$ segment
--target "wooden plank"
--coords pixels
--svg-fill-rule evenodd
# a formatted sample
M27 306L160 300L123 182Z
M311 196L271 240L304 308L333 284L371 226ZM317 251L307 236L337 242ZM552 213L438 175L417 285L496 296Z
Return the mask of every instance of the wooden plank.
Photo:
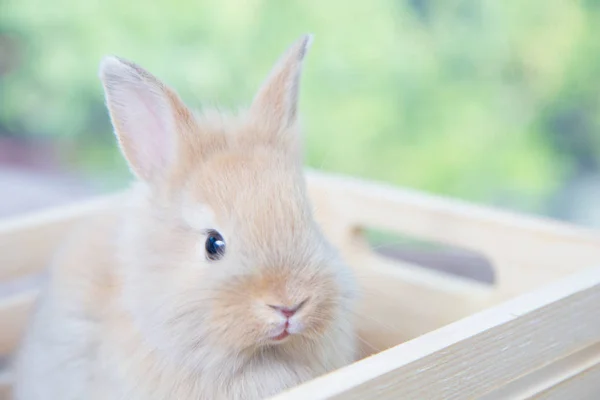
M576 352L542 367L511 382L478 399L479 400L531 399L537 398L555 387L561 386L566 382L581 374L600 364L600 343L597 343L592 346L583 348Z
M452 399L479 398L535 370L600 341L600 320L597 316L600 302L600 268L591 268L534 292L522 296L454 323L299 386L271 400L336 399L362 399L366 398L389 399Z
M17 345L24 330L28 319L31 308L37 295L37 291L33 290L21 293L0 301L0 318L2 329L0 329L0 357L8 355L12 353Z
M492 293L490 287L478 283L443 275L431 270L426 270L412 264L391 262L385 259L363 258L361 254L356 254L349 257L354 266L369 265L368 269L355 267L361 293L359 305L356 311L361 337L365 345L365 354L374 354L468 316L491 305Z
M376 228L438 242L482 253L491 259L496 271L497 286L496 303L531 290L577 271L600 263L600 232L541 218L507 212L446 198L351 178L309 171L309 188L316 208L328 234L345 253L357 245L357 236L361 228Z
M4 281L38 273L45 268L57 246L73 226L84 218L89 216L110 205L122 195L117 194L97 198L74 205L70 205L32 213L25 216L19 216L4 220L0 224L0 281Z
M532 400L563 400L567 399L580 400L598 400L600 397L600 363L590 367L567 380L562 382L543 392L530 398Z

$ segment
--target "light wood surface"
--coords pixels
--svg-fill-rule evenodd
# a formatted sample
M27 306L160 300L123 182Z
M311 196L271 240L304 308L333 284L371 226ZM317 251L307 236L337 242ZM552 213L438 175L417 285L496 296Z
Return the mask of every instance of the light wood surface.
M542 373L543 379L532 373L546 363L553 363L597 339L600 326L590 317L594 303L599 310L598 269L585 269L600 264L600 233L548 220L509 213L426 194L308 170L309 191L318 219L327 235L354 269L363 290L363 298L358 313L364 355L375 355L326 377L320 378L289 393L290 399L371 398L375 392L380 398L460 398L458 388L467 394L493 396L496 389L525 393L517 383L519 376L528 384L550 378ZM120 193L0 222L0 284L41 273L66 233L77 223L121 199ZM480 252L492 261L497 279L496 285L487 285L427 269L415 264L385 258L371 249L360 232L366 228L382 229ZM0 297L0 356L11 354L17 344L36 291ZM503 302L541 287L546 289L508 303ZM569 380L560 374L555 384L568 385ZM585 379L583 369L568 379Z
M0 282L40 273L47 265L57 247L74 224L110 205L121 198L122 194L115 194L84 201L78 204L58 207L6 219L0 222Z
M592 268L564 279L563 281L517 298L459 321L314 380L273 398L271 400L380 399L474 399L490 395L518 379L530 374L535 378L535 371L600 342L600 321L598 314L600 299L600 268ZM542 375L520 392L516 392L505 398L518 399L527 395L531 388L536 386L540 395L548 388L550 392L568 384L570 379L582 379L580 375L558 383L555 378L548 383L548 376ZM591 382L589 390L599 390Z
M554 281L583 268L597 265L600 261L600 235L598 231L581 228L543 218L512 213L419 192L356 179L311 171L309 175L312 197L317 209L324 209L319 214L329 235L346 251L356 246L360 229L369 227L388 230L479 252L488 257L494 265L497 279L496 299L503 300Z
M372 352L385 349L502 302L560 279L584 268L600 264L600 233L547 219L506 212L454 200L351 178L309 171L309 188L317 216L326 233L354 268L362 285L364 297L360 313L364 317L360 322L362 335L369 343ZM375 253L360 233L365 228L379 229L455 246L481 253L490 259L494 267L497 283L491 287L457 277L425 269L417 265L389 260Z
M560 387L570 387L569 382L577 381L600 364L600 342L591 346L583 348L563 358L549 364L542 366L531 373L524 375L517 379L480 398L479 400L533 399L543 398L550 393L558 392ZM597 393L600 388L596 383L595 389ZM577 396L573 396L574 399L581 399ZM569 397L562 397L568 400Z
M583 371L567 380L560 383L532 397L531 400L563 400L567 399L588 400L596 400L600 398L600 364L596 364Z

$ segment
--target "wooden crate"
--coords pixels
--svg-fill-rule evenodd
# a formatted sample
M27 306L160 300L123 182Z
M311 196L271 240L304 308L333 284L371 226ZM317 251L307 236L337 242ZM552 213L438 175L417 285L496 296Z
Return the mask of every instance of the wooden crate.
M318 218L326 233L355 270L363 288L360 327L365 359L274 397L278 400L336 399L559 399L600 399L600 233L546 220L507 213L415 192L309 170L307 174L310 192ZM95 199L85 203L8 220L0 224L0 283L40 274L63 236L73 225L117 200L118 195ZM366 228L381 229L469 249L485 254L494 265L495 284L485 284L384 257L371 249L363 235ZM0 298L0 356L9 356L17 344L36 291L27 289ZM2 373L0 399L10 399L10 370Z

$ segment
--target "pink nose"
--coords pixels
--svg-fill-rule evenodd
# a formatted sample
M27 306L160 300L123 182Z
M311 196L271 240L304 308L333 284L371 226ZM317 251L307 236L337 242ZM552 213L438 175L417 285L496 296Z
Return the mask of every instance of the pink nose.
M293 316L306 302L306 300L292 307L270 305L268 306L280 312L284 317L289 318Z
M282 306L268 305L273 309L279 311L284 317L289 318L293 316L295 314L299 307L297 306L291 308L289 307Z
M296 313L297 309L292 309L284 307L278 309L285 317L289 318L293 316Z

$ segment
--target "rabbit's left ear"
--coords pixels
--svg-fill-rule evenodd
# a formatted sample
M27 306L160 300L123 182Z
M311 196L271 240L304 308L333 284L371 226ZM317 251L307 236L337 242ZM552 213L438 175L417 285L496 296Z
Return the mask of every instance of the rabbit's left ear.
M250 107L250 116L260 124L261 130L254 133L260 135L266 135L265 140L277 140L280 135L285 134L286 129L294 126L297 119L297 113L298 93L303 61L313 39L312 35L308 34L303 36L292 45L283 55L276 64L256 95Z
M113 56L105 56L100 64L99 75L104 87L106 102L120 147L133 172L144 181L155 183L160 180L165 179L177 160L183 137L182 127L193 124L193 117L191 112L173 91L147 71L132 62Z

